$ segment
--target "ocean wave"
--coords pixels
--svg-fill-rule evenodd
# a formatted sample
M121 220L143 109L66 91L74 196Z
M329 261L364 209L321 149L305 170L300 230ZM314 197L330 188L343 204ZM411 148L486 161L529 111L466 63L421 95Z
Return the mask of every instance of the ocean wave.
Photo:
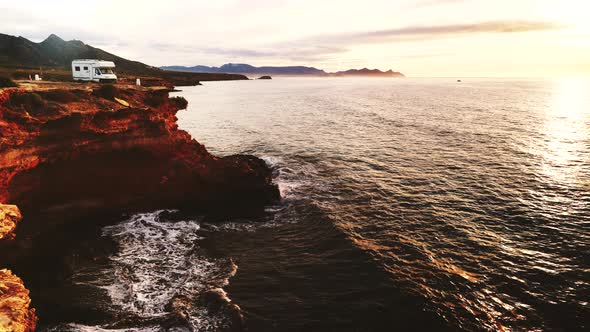
M238 306L232 304L222 288L237 271L237 267L231 259L215 258L208 257L197 243L202 237L198 234L201 227L201 220L176 220L167 217L175 211L156 211L156 212L136 214L121 223L103 228L103 235L115 241L118 246L117 252L109 258L110 264L96 272L80 271L74 278L75 283L98 288L104 290L110 299L110 310L117 312L121 320L102 325L92 326L72 323L55 327L48 331L78 331L82 332L119 331L159 331L162 324L172 325L166 331L206 331L227 329L240 320L241 314Z
M114 329L104 328L97 326L90 326L79 324L72 323L68 324L62 324L58 326L48 329L47 332L158 332L162 330L159 326L146 327L136 328L128 328ZM176 330L179 332L181 330Z
M313 163L307 163L300 161L287 160L282 157L276 156L271 156L267 155L261 157L273 171L274 178L274 182L278 185L281 197L284 200L307 198L306 189L312 186L320 186L317 182L312 181L313 175L319 171ZM296 169L293 165L297 165Z

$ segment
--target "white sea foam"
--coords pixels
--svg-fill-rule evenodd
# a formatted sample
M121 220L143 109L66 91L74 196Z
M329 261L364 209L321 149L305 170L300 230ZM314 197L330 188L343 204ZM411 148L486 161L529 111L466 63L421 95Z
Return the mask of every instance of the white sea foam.
M72 323L68 324L62 324L58 326L50 328L45 331L50 332L158 332L162 331L161 327L156 326L148 327L134 328L112 329L104 328L97 326L90 326Z
M114 266L114 272L122 284L106 288L114 303L125 309L142 316L149 315L155 315L164 313L164 307L189 279L195 275L206 275L209 268L215 263L205 260L194 260L191 253L199 237L197 233L200 227L199 223L192 221L181 221L172 223L160 222L156 213L134 215L129 221L105 228L103 234L111 237L119 243L119 253L111 258Z
M113 309L131 317L148 318L157 318L169 314L166 307L176 295L190 299L190 305L182 311L187 313L190 328L196 331L217 330L228 325L228 318L221 313L210 315L205 307L198 307L198 297L202 292L223 287L238 269L230 259L215 259L204 256L201 249L196 244L201 237L197 234L201 226L198 220L172 221L160 220L161 210L157 212L138 214L123 222L103 229L103 235L112 238L118 245L119 251L110 258L111 264L102 273L79 271L75 279L76 283L94 286L106 290L112 303ZM67 331L93 332L106 331L152 331L151 328L117 330L102 326L89 326L74 324L69 324L60 327Z
M282 164L284 159L282 157L278 156L261 156L260 159L264 160L266 164L270 167L279 166L277 165Z
M274 182L278 185L280 194L283 199L298 198L298 189L308 183L305 176L309 169L303 169L299 171L296 171L290 168L282 157L274 156L263 156L260 158L265 161L267 165L273 169L275 173Z

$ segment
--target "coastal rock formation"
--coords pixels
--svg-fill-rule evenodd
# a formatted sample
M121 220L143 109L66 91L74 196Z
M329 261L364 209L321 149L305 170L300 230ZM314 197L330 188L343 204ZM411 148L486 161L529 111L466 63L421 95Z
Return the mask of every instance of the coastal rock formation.
M130 85L116 85L50 83L22 84L18 88L0 89L0 266L12 266L22 257L26 257L33 241L52 241L42 237L68 222L93 224L99 216L169 208L216 214L255 213L262 210L264 205L280 198L277 186L272 183L271 171L264 161L253 156L239 155L220 158L211 154L186 132L178 128L176 112L188 106L183 97L169 97L169 89L164 87L141 87ZM33 331L36 323L35 312L30 307L29 293L22 281L8 270L0 270L0 331ZM59 242L50 247L59 248Z
M0 204L0 240L10 240L14 238L14 231L18 223L22 218L20 211L16 205Z
M271 181L271 172L264 162L256 157L240 155L221 158L212 155L186 132L178 129L175 113L188 105L182 97L169 98L168 89L90 84L65 86L61 83L58 87L26 87L0 90L0 202L18 205L25 218L19 229L29 231L32 226L37 233L54 222L76 218L87 214L162 208L188 208L207 211L244 211L261 206L279 198L278 189ZM115 97L124 100L131 106L126 107L115 101ZM41 224L31 222L43 219Z
M260 80L271 80L272 78L271 76L265 75L258 78Z
M6 269L0 269L0 331L21 332L31 332L35 330L36 323L37 319L35 315L35 310L30 308L31 300L29 297L29 291L24 287L21 279L16 276L10 271Z

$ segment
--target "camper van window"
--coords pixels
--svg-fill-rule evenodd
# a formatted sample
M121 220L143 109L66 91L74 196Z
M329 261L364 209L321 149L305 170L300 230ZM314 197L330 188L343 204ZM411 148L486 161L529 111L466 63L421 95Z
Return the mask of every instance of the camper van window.
M114 74L114 73L111 68L102 68L100 69L103 74Z
M88 67L86 66L83 67L84 70L88 70Z
M95 72L97 75L101 75L101 73L99 69L97 68L96 67Z
M79 66L75 66L75 71L80 71L80 67Z

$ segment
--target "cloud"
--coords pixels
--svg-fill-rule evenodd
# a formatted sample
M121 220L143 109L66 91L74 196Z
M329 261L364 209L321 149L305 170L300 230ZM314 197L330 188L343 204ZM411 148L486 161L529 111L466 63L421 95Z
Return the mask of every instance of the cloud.
M391 56L391 58L404 59L419 59L432 58L455 55L455 53L447 52L439 52L441 53L436 53L416 54L405 54L395 55Z
M92 43L103 42L109 39L99 32L95 32L79 27L72 27L50 18L52 17L43 17L35 15L29 11L19 9L7 8L0 8L0 20L3 24L1 33L12 35L25 37L33 41L38 42L43 40L53 33L66 40L75 39L81 40L87 43Z
M461 24L433 25L417 25L388 29L368 31L356 31L328 34L310 35L288 40L260 41L248 40L253 34L244 32L244 38L211 40L206 38L197 40L164 38L157 34L143 36L140 30L127 29L126 34L117 35L107 30L97 30L89 26L81 26L61 20L54 19L52 15L40 15L20 8L1 8L0 19L5 24L3 33L22 35L35 41L40 41L46 38L49 33L55 33L66 40L77 39L121 55L150 62L157 58L161 61L168 62L172 56L185 61L192 59L211 59L217 57L233 61L270 61L278 63L284 61L308 63L327 61L331 61L359 45L390 44L417 41L429 41L482 34L502 34L557 30L565 27L551 22L514 20L510 21L489 21ZM464 0L423 0L416 3L419 7L454 4ZM287 1L256 0L254 7L271 8L286 6ZM234 4L244 10L254 5L248 0L235 0Z
M458 24L427 26L411 26L400 28L371 31L311 36L294 41L280 42L255 48L209 48L187 49L188 53L197 51L205 54L227 56L239 58L264 58L285 59L297 61L315 61L324 60L334 55L347 52L350 48L357 45L404 42L420 40L425 41L460 36L466 36L479 34L508 33L518 33L540 31L557 30L564 27L553 22L531 21L491 21L467 24Z
M178 45L167 43L154 43L149 45L149 49L161 51L172 51L188 55L201 54L207 56L219 56L225 59L254 59L258 58L273 59L283 59L295 61L318 61L326 59L327 55L347 52L347 48L332 46L316 46L312 45L283 43L250 48L214 47L205 47Z
M406 7L409 8L421 8L437 6L442 5L452 4L464 2L468 1L466 0L422 0L424 1L419 1L415 2L408 6Z
M537 31L556 30L564 28L563 26L552 22L530 21L492 21L490 22L484 22L468 24L460 24L429 26L412 26L401 28L355 33L350 33L321 36L317 37L317 41L333 44L361 44L378 43L414 40L418 39L423 40L429 40L460 35L467 35L487 33L513 33Z
M214 47L209 48L203 48L199 49L200 52L206 54L213 55L234 56L251 58L254 57L270 57L278 55L276 51L255 49L228 48Z

